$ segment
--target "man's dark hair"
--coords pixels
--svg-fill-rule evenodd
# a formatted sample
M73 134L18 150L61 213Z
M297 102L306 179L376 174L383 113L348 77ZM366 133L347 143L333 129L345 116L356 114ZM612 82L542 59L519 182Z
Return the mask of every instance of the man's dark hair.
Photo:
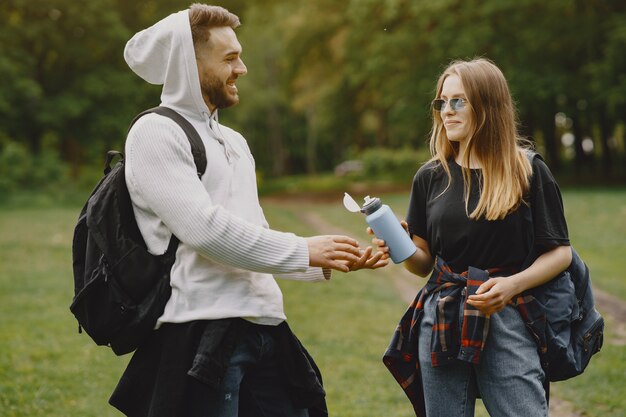
M216 27L230 27L234 29L240 26L240 21L238 16L219 6L215 6L198 3L193 3L189 9L189 16L194 48L197 54L200 48L208 45L210 34L209 29Z

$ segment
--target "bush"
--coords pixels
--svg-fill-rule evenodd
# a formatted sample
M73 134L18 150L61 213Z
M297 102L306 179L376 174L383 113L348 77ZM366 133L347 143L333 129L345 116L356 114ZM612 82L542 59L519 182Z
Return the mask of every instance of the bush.
M8 197L16 193L29 192L53 192L65 186L68 179L68 169L66 164L62 162L57 152L50 149L43 151L38 155L32 155L25 146L14 141L5 141L0 148L0 192L3 196Z
M265 196L273 194L289 194L293 195L304 194L338 193L339 195L349 188L350 180L346 178L340 178L330 174L320 174L311 176L287 176L271 179L264 179L260 176L257 177L259 192L260 196Z
M423 149L417 150L405 147L396 149L384 148L372 148L368 149L362 153L360 159L362 160L364 169L361 175L372 179L398 181L406 181L411 179L415 174L421 165L431 157L427 149Z
M7 142L0 150L0 193L7 195L19 189L21 185L25 183L32 170L32 159L24 146L14 142Z

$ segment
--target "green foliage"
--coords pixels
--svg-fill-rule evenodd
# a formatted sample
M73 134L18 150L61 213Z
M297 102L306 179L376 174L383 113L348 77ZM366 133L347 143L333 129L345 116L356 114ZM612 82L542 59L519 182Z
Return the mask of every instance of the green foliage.
M351 181L349 178L341 177L337 177L331 174L307 176L290 176L264 180L260 177L259 184L260 195L285 194L308 194L312 195L331 192L338 192L349 189Z
M78 333L76 322L68 309L73 289L71 270L70 252L73 227L80 208L62 209L57 208L29 209L30 203L16 209L0 211L0 266L0 313L4 318L0 324L0 417L67 416L84 416L88 417L119 416L107 403L108 396L129 358L119 358L94 344Z
M391 149L389 148L370 148L363 152L361 158L363 162L364 168L362 175L370 179L383 179L408 182L413 177L421 165L428 160L430 156L427 150L416 151L410 148Z
M16 143L11 142L5 145L0 153L0 192L5 193L11 192L15 189L22 183L26 182L30 174L32 163L30 156L24 147Z
M225 0L215 2L240 15L243 25L238 30L249 72L240 82L241 105L224 112L223 121L241 131L248 140L257 160L257 168L266 178L294 174L315 174L332 170L339 163L350 158L353 148L359 153L370 148L415 149L421 152L431 123L429 108L438 74L451 59L483 56L494 60L505 72L518 107L524 134L538 139L552 169L559 172L565 151L574 156L575 174L591 173L594 178L625 174L626 146L622 126L626 121L626 61L622 52L626 44L626 5L622 2L603 0L591 2L524 0L442 0L435 2L400 0L288 0L251 1ZM88 2L35 0L7 0L0 3L0 129L0 134L24 144L28 153L39 155L47 134L58 138L54 146L61 159L70 165L73 178L84 170L83 166L99 165L105 150L122 147L126 129L135 114L158 103L160 88L146 84L127 67L121 53L131 34L190 4L181 0L128 1L118 0L92 0ZM565 149L559 138L568 131L576 134L575 146ZM569 120L567 128L555 128L554 115L562 111ZM593 140L594 150L584 153L581 139L587 136Z
M67 166L60 158L55 149L49 149L37 155L30 154L25 146L13 141L9 141L0 146L0 194L7 195L20 190L36 191L40 192L52 188L60 188L68 179Z

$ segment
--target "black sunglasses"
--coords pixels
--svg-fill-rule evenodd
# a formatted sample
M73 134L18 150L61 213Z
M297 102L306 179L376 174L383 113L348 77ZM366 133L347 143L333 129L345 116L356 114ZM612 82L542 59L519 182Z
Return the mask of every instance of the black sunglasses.
M448 100L440 99L436 99L432 101L432 105L433 109L440 112L445 110L447 103L449 103L451 110L456 111L464 109L467 103L466 99L460 98L453 98Z

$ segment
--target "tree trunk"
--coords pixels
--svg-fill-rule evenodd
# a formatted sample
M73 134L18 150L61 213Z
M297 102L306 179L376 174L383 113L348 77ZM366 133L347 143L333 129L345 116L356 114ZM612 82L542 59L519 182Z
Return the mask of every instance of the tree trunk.
M83 147L79 141L75 137L71 137L61 142L61 156L65 161L69 162L70 168L70 176L75 179L79 176L81 167L84 163L84 155L85 153ZM104 163L104 158L102 160Z
M520 121L519 132L522 137L528 139L534 143L536 142L534 137L535 123L534 116L527 112L524 116L523 120Z
M378 127L376 135L376 147L386 147L389 143L388 115L388 111L385 109L379 109L376 113L378 117Z
M283 133L280 114L276 101L267 102L269 137L271 156L271 171L273 176L282 176L285 172L285 162L286 158L284 146ZM275 81L279 79L279 72L274 57L270 55L265 61L265 65L267 70L267 75L266 84L269 90L280 91L280 88Z
M609 147L609 140L611 135L613 131L612 123L607 116L606 111L602 110L598 114L598 120L600 131L600 142L602 155L601 160L602 167L602 171L605 176L606 177L610 176L612 169L612 162L611 151Z
M30 130L27 135L28 147L30 151L33 155L38 155L41 151L41 132L36 128L32 129L28 129Z
M307 173L311 175L317 173L317 161L316 154L317 138L317 134L315 126L315 111L312 107L308 107L306 111L307 128L306 147L306 161Z
M572 118L573 122L572 127L572 131L574 135L574 149L575 153L574 164L574 172L577 177L582 175L584 166L586 161L585 155L582 146L582 142L584 134L584 130L582 124L581 118L577 112Z
M559 148L560 138L556 138L556 130L554 116L556 114L556 110L553 101L545 106L546 111L543 114L540 120L541 129L543 136L547 162L550 167L551 171L556 172L560 171L561 165L559 155Z
M270 148L272 153L271 157L272 161L272 176L282 176L285 172L285 152L283 144L283 134L281 126L279 114L275 104L270 104L268 110L269 134Z

